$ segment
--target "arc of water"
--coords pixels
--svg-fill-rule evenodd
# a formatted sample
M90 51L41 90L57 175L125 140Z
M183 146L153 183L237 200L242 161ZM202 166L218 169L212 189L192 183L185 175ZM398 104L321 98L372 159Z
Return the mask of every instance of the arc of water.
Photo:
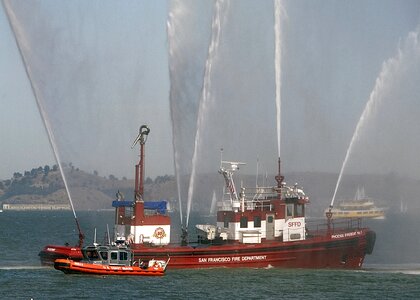
M341 181L343 174L344 170L346 166L355 143L358 140L361 130L367 121L369 116L373 111L375 107L376 102L380 101L381 98L378 96L383 85L384 77L388 71L387 64L385 64L383 69L376 81L374 89L371 93L368 101L357 124L353 135L348 148L347 149L346 153L338 178L335 188L333 196L329 207L332 208L335 200L339 185Z
M336 196L343 174L345 168L348 162L349 158L354 146L360 135L360 132L368 121L370 115L374 112L376 107L380 104L383 97L382 96L387 87L393 80L392 75L401 65L404 53L403 49L399 49L397 55L383 63L382 69L375 83L374 89L372 91L356 127L345 156L338 178L330 205L330 209L333 207ZM418 39L420 28L419 26L415 32L410 32L408 35L407 41L414 40L414 46L418 48Z
M12 8L9 5L7 1L2 1L3 7L6 13L9 25L13 33L16 44L21 58L24 66L25 72L29 80L32 92L36 101L37 106L47 133L53 153L61 174L76 223L79 233L79 244L81 244L83 240L84 236L81 230L73 203L68 184L64 172L59 153L55 140L52 128L47 115L41 101L40 97L40 93L32 77L32 73L29 64L22 48L28 48L28 46L24 44L25 38L25 34L19 30L21 28L18 23L17 18L14 13ZM20 39L22 43L19 42Z
M192 160L192 167L188 191L186 221L186 227L188 227L190 211L191 211L192 201L194 189L194 183L196 175L197 159L201 136L201 131L204 124L205 111L207 111L207 107L210 100L211 77L213 64L219 44L221 32L222 15L223 11L226 15L229 7L225 7L225 0L217 0L215 3L215 11L212 22L212 38L209 47L208 54L205 66L205 70L202 93L198 112L196 136L195 136L193 157Z

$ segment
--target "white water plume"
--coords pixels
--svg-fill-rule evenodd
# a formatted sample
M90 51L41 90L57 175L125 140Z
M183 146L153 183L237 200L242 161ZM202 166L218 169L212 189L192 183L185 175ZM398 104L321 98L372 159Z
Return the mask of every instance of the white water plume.
M228 160L240 161L248 163L246 167L242 169L239 176L246 175L249 171L254 175L256 157L259 157L260 166L264 166L264 171L272 172L269 168L273 167L273 157L277 157L276 129L275 110L274 49L273 0L257 2L251 1L229 2L229 8L221 12L221 31L219 44L216 50L216 58L211 67L211 78L208 99L205 104L201 103L199 115L196 120L197 131L193 178L190 183L190 213L197 211L209 211L212 190L221 190L223 185L220 181L220 175L216 172L220 163L219 148L223 148L223 156ZM200 92L203 96L205 81L201 81L203 88ZM210 41L207 45L207 55L210 47Z
M70 191L61 161L60 156L55 139L51 124L46 113L41 100L40 91L33 78L33 75L28 61L26 55L25 57L25 52L30 51L30 46L25 42L28 40L25 35L19 23L17 18L12 9L8 1L3 1L4 6L8 20L15 38L16 44L18 48L25 70L27 76L35 99L51 145L55 159L58 165L65 187L74 217L77 218L72 199Z
M194 150L192 160L192 170L189 183L187 203L186 223L186 227L188 227L194 189L194 183L196 176L197 160L199 148L201 144L201 140L200 140L203 128L208 105L208 102L211 101L211 88L212 70L216 57L219 45L223 18L222 14L226 14L228 8L224 0L217 0L215 3L214 15L212 23L212 36L208 52L208 56L206 61L202 92L198 113L196 134L194 144Z
M197 117L205 62L208 52L208 42L211 33L208 25L211 21L211 2L206 2L171 0L169 4L169 9L167 23L167 37L168 43L170 90L169 97L172 128L172 138L175 173L177 182L179 211L181 224L183 224L183 212L187 203L183 203L187 196L188 183L187 178L191 171L191 164L197 121Z
M381 126L377 125L377 131L370 134L371 139L376 138L380 135L388 135L391 141L384 145L380 146L375 145L374 153L370 156L370 160L377 157L382 160L377 165L385 165L399 164L408 169L408 164L413 165L412 155L405 154L409 161L407 165L400 163L404 158L404 148L409 149L417 149L411 143L416 142L411 133L408 129L415 130L418 122L411 122L413 117L417 121L416 112L413 111L414 107L407 105L409 101L418 102L419 93L418 80L420 65L420 56L419 27L415 32L410 32L404 42L399 48L396 56L384 62L381 72L376 80L374 88L371 93L361 116L358 122L348 148L340 171L331 202L330 207L333 207L339 186L345 169L357 143L360 139L362 134L365 134L368 124L373 122L372 118L376 115L382 118ZM382 159L381 151L389 151L390 148L397 149L397 153L392 153L391 157L396 161L394 162L387 158ZM401 132L392 131L399 127L403 128ZM383 107L386 104L389 110L384 112ZM377 112L382 108L381 115ZM403 124L404 122L408 124L407 128ZM392 124L398 120L399 124ZM369 156L365 151L364 156ZM388 128L383 125L387 124ZM398 141L402 138L402 142Z
M179 161L180 161L178 149L176 145L175 138L174 126L172 126L173 136L172 141L174 157L174 167L177 186L178 199L180 218L181 225L183 222L182 204L181 195L181 189L180 168ZM171 42L175 36L174 19L174 15L177 12L172 12L170 11L168 15L167 27L167 31L169 47L168 51L171 58L174 54L174 50L171 48L173 47ZM174 124L174 116L172 106L171 111L172 124ZM180 9L174 5L179 11ZM169 68L171 68L171 64L169 64Z
M275 95L276 99L276 117L277 131L278 153L278 157L281 157L281 103L281 74L282 38L281 34L282 24L282 20L285 15L284 9L282 5L281 0L274 0L274 16L275 22L274 26L275 40L275 79L276 91Z
M98 201L88 201L86 193L73 185L73 176L68 174L74 170L100 177L134 178L133 166L137 160L137 152L129 148L141 124L148 124L152 131L147 147L146 166L145 176L152 177L173 173L173 159L170 143L170 123L167 96L168 86L166 32L167 11L145 1L121 5L113 1L104 1L100 7L93 2L77 1L63 3L47 0L42 2L26 1L4 1L15 15L27 40L20 41L33 83L36 87L42 110L52 129L55 146L59 153L60 163L64 169L76 209L104 208L109 206L112 193L97 197ZM128 184L126 194L132 187Z

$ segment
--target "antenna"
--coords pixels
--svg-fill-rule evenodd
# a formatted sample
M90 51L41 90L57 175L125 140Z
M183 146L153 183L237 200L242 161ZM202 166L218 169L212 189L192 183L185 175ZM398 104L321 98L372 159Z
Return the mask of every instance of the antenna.
M107 223L107 229L108 243L110 246L111 242L110 240L109 227Z
M93 243L95 246L99 244L96 243L96 228L95 226L94 233L94 243Z
M223 158L223 147L221 147L220 152L220 168L222 168Z
M256 170L256 189L258 186L258 179L259 165L259 159L257 155Z

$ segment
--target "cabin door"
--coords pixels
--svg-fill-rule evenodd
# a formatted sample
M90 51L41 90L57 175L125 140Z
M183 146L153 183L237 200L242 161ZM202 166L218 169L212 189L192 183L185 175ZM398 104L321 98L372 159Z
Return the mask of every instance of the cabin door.
M267 240L271 240L274 239L275 235L274 237L275 230L274 229L275 225L274 218L274 214L270 214L266 216L266 238Z

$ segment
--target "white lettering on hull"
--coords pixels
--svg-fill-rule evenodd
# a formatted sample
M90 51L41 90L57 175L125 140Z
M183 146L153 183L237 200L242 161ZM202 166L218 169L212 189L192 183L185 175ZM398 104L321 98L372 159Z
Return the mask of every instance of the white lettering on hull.
M362 235L363 232L361 231L355 231L353 232L352 232L336 234L331 235L331 238L334 239L349 237L355 236Z
M210 258L202 257L198 258L198 262L201 263L227 263L234 262L232 263L238 262L257 261L266 260L268 256L264 255L255 255L253 256L244 256L224 257L208 257Z

